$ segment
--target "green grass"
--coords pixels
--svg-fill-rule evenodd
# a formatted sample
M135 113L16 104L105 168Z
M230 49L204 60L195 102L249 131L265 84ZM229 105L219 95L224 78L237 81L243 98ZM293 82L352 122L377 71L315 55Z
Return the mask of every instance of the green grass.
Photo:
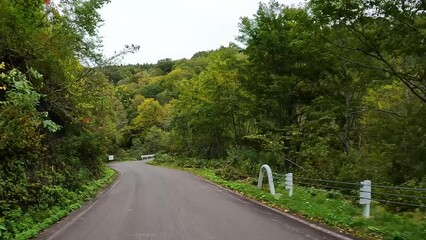
M62 202L60 206L48 206L40 205L31 207L25 210L25 212L18 208L8 212L5 218L0 218L0 239L10 239L23 240L32 238L36 236L42 231L66 216L73 211L81 207L83 203L93 198L101 190L111 183L116 177L116 172L110 168L105 168L103 176L99 179L91 181L84 185L81 191L77 193L68 191L59 187L57 188L53 188L52 191L60 191L63 196Z
M277 194L272 196L267 189L259 189L253 185L254 179L249 179L237 181L228 181L216 175L214 170L194 168L179 168L173 165L163 163L159 164L154 161L149 164L181 169L195 174L221 186L232 190L244 196L261 202L265 204L285 212L291 213L312 221L324 223L338 230L366 239L390 239L394 240L407 239L414 240L426 239L426 216L423 212L395 214L387 211L383 208L373 202L371 212L372 217L368 219L362 217L362 207L336 192L318 189L299 187L295 187L293 197L288 197L288 192L281 186L275 186Z

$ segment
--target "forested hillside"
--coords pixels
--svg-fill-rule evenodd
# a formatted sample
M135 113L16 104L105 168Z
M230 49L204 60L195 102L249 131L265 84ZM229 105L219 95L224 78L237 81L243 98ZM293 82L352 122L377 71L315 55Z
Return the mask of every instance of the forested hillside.
M181 157L182 165L194 165L188 158L212 159L225 175L243 177L256 175L260 164L267 163L280 172L295 171L302 175L356 182L362 179L370 179L377 183L384 183L393 185L424 186L426 180L425 75L426 58L424 5L420 2L380 1L355 1L352 5L342 1L315 1L310 2L306 9L286 7L274 1L260 5L255 16L241 18L239 42L214 51L197 53L192 58L174 61L165 58L154 65L112 66L105 69L105 73L116 86L116 93L122 104L117 107L120 129L117 142L122 149L129 149L136 159L140 154L161 153Z
M267 4L261 3L255 16L241 18L239 38L224 48L195 53L191 59L163 59L154 64L118 65L104 59L100 51L101 44L97 30L102 21L98 11L109 0L62 1L57 5L44 3L49 1L0 0L0 239L27 239L77 207L103 184L111 180L114 174L104 168L107 154L115 154L118 160L138 159L141 154L157 154L158 158L171 159L182 166L214 168L224 178L243 179L255 176L261 164L268 164L277 172L294 172L300 176L355 182L369 178L375 183L426 188L426 7L424 1L367 0L343 1L311 0L304 8L286 7L273 0ZM138 49L133 44L117 55ZM62 213L48 223L44 221L58 212ZM36 225L38 230L26 231Z
M75 209L80 201L88 198L89 184L96 179L104 179L106 172L104 165L107 151L115 133L115 120L114 103L119 102L115 96L113 87L100 71L91 69L91 65L98 65L102 58L98 50L99 44L96 30L100 22L100 17L97 11L107 0L75 1L63 1L58 5L48 5L40 1L22 1L0 0L0 239L25 239L47 226L45 220L52 217L59 219L68 211Z

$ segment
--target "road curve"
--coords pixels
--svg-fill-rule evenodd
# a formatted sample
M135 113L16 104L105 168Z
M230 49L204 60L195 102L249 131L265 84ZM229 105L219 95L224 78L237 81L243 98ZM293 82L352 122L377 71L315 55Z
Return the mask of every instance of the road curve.
M286 216L208 183L195 176L185 172L147 165L142 162L123 162L110 165L121 173L118 182L93 203L84 210L41 234L37 239L60 240L155 240L208 240L212 239L223 240L269 240L334 239L343 239L338 236L318 230L313 227L299 222Z

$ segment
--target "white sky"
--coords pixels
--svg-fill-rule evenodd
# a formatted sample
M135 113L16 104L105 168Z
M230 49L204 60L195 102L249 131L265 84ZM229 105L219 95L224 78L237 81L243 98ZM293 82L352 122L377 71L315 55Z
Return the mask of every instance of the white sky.
M189 58L198 51L217 49L221 46L228 46L228 42L236 42L235 38L239 35L238 26L241 17L246 16L250 17L257 12L259 0L112 0L111 4L106 5L100 12L104 20L104 24L100 29L99 33L103 38L104 54L109 57L116 51L123 49L126 44L137 44L141 46L139 53L126 55L122 63L156 63L158 59L170 58L174 59ZM303 0L280 0L279 2L288 5L304 2ZM262 0L263 3L269 0Z

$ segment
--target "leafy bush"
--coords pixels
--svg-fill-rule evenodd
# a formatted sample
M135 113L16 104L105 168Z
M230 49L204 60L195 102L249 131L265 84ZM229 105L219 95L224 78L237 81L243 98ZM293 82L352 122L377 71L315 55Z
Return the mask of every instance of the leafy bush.
M80 207L83 202L91 198L103 187L114 179L115 173L112 169L106 168L102 168L102 173L100 178L93 180L87 180L83 182L78 190L71 191L60 186L43 186L37 196L39 200L37 204L30 205L23 207L17 206L12 203L0 202L0 239L28 239L34 237L42 230L46 228L51 224L59 220L70 212Z

